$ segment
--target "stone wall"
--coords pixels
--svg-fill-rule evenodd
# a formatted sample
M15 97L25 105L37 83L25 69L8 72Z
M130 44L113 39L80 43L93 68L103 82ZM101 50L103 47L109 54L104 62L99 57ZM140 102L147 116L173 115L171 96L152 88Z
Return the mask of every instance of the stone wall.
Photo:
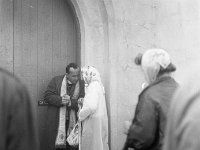
M82 65L92 65L97 67L101 74L106 90L106 95L109 113L110 123L109 121L110 133L110 144L112 150L120 150L122 147L126 136L123 133L123 122L126 120L130 120L133 118L138 95L141 91L141 85L144 80L141 71L134 63L134 58L138 52L143 52L147 49L152 48L162 48L168 51L177 67L177 72L175 73L175 77L178 81L178 75L180 75L185 66L192 60L200 56L199 47L200 49L200 2L197 0L167 0L163 1L157 0L79 0L71 0L74 6L80 23L81 31L81 47Z

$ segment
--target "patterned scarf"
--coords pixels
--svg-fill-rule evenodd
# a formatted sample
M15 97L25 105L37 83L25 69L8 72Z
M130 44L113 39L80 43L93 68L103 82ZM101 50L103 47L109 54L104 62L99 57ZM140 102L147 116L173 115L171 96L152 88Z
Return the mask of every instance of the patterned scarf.
M68 113L66 107L67 106L63 106L59 108L59 122L58 131L55 143L55 147L58 148L66 148L66 129L65 125L66 121L66 113ZM67 133L67 137L71 131L76 123L76 112L74 110L70 110L69 113L69 127ZM66 75L65 75L62 82L60 95L61 97L66 94L68 94L67 91L67 79ZM79 80L76 84L73 95L71 99L77 99L79 96Z

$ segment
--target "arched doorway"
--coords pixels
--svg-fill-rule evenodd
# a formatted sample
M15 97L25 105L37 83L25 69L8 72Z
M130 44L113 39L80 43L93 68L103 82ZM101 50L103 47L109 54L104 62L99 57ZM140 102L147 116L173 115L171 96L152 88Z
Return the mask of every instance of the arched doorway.
M2 51L3 55L0 58L1 65L20 77L28 86L34 104L37 104L38 100L42 100L42 97L48 83L52 77L58 74L64 73L64 68L67 63L73 61L77 61L80 65L80 60L83 65L91 64L97 67L101 73L103 81L104 82L107 95L107 102L109 107L110 91L110 85L109 81L110 75L108 71L110 67L109 57L110 53L109 49L112 48L114 33L114 22L107 23L109 18L114 18L112 2L106 3L100 0L95 1L59 0L20 0L8 1L4 0L1 4L1 8L0 21L1 19L0 26L2 30L0 37L3 44ZM45 106L39 106L35 105L38 111L38 117L42 118L46 108ZM65 24L67 26L73 26L73 30L69 30L69 34L60 26ZM75 47L71 48L68 44L63 45L66 41ZM72 39L64 41L65 37L63 35ZM76 25L79 20L80 24L80 28ZM40 130L44 127L41 121ZM70 56L70 52L74 52L74 56ZM75 9L76 13L74 13L73 6ZM75 44L72 44L74 40ZM71 25L74 23L75 26Z
M45 127L45 118L47 107L46 105L42 103L43 97L44 92L51 78L57 75L64 74L66 65L71 62L76 62L80 65L80 32L78 23L76 15L71 5L68 0L32 0L26 1L20 0L16 0L12 2L14 7L13 26L13 73L17 76L27 85L32 101L35 105L37 115L40 139L43 138L43 130Z

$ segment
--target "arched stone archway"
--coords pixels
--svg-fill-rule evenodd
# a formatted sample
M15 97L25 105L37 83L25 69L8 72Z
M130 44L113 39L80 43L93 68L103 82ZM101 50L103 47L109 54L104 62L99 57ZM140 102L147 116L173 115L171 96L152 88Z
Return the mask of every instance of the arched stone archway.
M96 67L100 72L103 80L106 91L106 96L108 112L109 120L109 144L111 148L111 120L112 120L111 116L110 99L110 85L109 81L110 75L110 64L109 60L110 54L109 48L113 45L109 45L110 41L113 40L112 35L112 31L114 30L112 22L109 22L109 18L113 18L112 6L112 2L110 0L110 3L106 3L102 0L95 0L97 1L90 0L86 1L78 0L70 0L70 2L77 16L80 27L81 55L81 62L82 66L87 65L92 65Z

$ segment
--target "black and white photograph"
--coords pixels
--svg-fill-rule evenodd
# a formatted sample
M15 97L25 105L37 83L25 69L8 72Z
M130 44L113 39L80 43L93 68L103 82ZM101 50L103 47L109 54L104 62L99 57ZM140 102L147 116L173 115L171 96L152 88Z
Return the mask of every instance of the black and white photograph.
M0 0L0 150L200 150L200 92L200 0Z

